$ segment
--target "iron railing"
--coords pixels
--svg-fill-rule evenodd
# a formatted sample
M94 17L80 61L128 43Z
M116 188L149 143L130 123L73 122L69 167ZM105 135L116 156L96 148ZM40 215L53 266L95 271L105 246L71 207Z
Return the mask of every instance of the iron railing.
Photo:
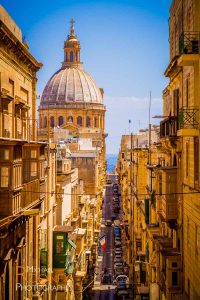
M189 129L198 128L199 126L199 109L195 107L184 107L179 110L179 115L178 119L179 125L179 129Z
M160 138L172 137L176 137L177 135L178 124L177 117L175 116L169 116L169 117L160 122Z
M183 32L180 37L179 44L179 53L182 54L199 54L200 52L200 32Z

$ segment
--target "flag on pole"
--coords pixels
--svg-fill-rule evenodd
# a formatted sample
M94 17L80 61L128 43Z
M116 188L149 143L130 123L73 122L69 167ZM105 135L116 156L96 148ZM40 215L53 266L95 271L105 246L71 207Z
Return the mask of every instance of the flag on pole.
M101 237L100 238L99 240L103 250L107 249L106 248L106 244L105 235Z

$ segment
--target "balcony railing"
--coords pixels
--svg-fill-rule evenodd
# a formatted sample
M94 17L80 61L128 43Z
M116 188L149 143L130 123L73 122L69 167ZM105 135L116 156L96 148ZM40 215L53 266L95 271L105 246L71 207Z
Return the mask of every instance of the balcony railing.
M177 135L178 124L177 117L175 116L169 116L169 117L160 122L160 138L172 137L176 137Z
M199 54L200 52L200 32L183 32L180 37L179 44L179 50L180 54Z
M189 129L198 128L199 124L199 109L195 107L184 107L179 110L179 115L178 119L179 123L179 129Z

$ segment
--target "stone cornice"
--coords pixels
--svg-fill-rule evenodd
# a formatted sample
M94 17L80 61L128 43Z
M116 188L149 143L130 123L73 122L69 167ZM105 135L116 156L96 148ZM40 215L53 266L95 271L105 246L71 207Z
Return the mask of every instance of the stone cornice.
M0 39L3 44L11 51L15 54L17 55L18 59L22 62L29 68L33 71L36 72L42 67L42 64L35 59L30 53L27 47L16 38L11 31L7 28L5 24L0 20Z

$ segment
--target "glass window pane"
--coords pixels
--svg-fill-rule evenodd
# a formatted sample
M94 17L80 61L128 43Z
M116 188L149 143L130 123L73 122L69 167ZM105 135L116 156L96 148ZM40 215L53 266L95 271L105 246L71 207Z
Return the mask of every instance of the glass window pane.
M36 177L37 175L37 162L31 162L31 177Z
M8 176L9 172L9 168L7 167L1 167L0 170L0 181L1 187L8 187L9 178Z

